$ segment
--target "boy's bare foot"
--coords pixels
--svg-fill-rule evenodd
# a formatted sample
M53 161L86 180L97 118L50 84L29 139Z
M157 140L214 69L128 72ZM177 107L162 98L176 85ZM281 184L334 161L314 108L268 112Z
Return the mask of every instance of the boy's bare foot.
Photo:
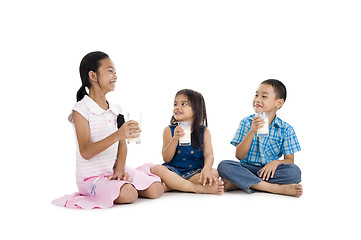
M198 193L209 194L213 194L220 195L223 193L224 189L224 182L221 180L217 180L216 182L211 185L205 184L207 185L195 184L196 188L195 192Z
M276 193L282 194L284 195L293 196L299 198L303 193L303 188L301 184L288 184L284 185L278 185L278 189L279 188Z
M269 192L277 194L287 195L289 196L300 197L303 193L303 188L301 184L283 184L285 185L280 184L276 184L270 183L263 181L261 181L261 182L252 186L251 188L257 190Z
M220 179L224 182L224 191L230 191L239 189L238 187L228 180L224 178Z

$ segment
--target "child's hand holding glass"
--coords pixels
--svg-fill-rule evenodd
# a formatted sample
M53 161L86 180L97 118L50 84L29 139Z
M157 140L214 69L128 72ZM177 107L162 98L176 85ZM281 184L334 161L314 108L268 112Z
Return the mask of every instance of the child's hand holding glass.
M117 130L118 135L120 140L124 140L128 138L135 138L139 137L141 130L140 130L138 122L134 121L135 120L130 120L122 125L122 127Z
M174 131L174 137L175 137L179 140L180 137L184 136L184 134L185 134L183 129L179 126L177 126Z
M264 119L259 116L255 116L252 121L252 123L251 127L250 132L255 133L257 133L258 129L262 128L264 124L266 124Z

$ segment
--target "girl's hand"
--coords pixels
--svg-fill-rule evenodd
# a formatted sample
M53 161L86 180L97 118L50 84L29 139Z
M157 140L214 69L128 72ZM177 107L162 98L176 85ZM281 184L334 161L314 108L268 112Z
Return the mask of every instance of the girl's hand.
M265 120L259 116L255 116L252 122L251 128L250 131L256 133L259 128L263 127L264 123L265 125Z
M109 180L119 180L128 181L130 177L128 173L124 172L117 172L115 173L111 176L108 177Z
M203 168L203 169L200 174L199 183L200 181L203 185L207 185L206 184L208 181L209 185L212 185L212 183L217 181L217 179L212 175L210 170L208 169Z
M264 180L268 181L270 177L273 178L276 170L279 165L281 164L278 160L274 160L265 165L262 169L259 170L259 177L260 177Z
M134 121L135 120L130 120L122 125L122 127L117 130L118 134L118 135L120 138L120 140L124 140L127 138L135 138L139 137L139 134L141 131L139 127L138 122Z
M179 139L181 137L185 135L184 130L179 126L177 126L174 131L174 137Z

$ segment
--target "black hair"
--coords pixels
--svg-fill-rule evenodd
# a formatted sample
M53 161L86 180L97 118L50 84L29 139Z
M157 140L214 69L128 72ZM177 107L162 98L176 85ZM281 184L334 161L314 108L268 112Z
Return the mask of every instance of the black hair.
M264 84L271 85L274 89L277 99L284 99L284 101L286 101L287 93L285 85L280 81L276 79L269 79L264 81L260 84Z
M194 113L194 117L192 125L193 126L193 130L191 135L191 139L193 147L197 148L201 148L204 146L201 142L201 138L202 134L207 126L208 126L206 108L205 102L203 97L201 93L195 91L190 89L185 89L178 91L175 97L179 95L183 95L187 96L190 105ZM173 115L170 122L172 126L177 124L177 120L176 120Z
M82 85L78 91L76 97L78 102L79 101L83 99L85 95L88 95L86 88L90 89L91 85L90 81L89 80L89 71L92 71L97 72L99 67L99 61L110 57L105 53L100 51L94 51L96 52L91 52L84 56L82 60L81 61L79 69Z

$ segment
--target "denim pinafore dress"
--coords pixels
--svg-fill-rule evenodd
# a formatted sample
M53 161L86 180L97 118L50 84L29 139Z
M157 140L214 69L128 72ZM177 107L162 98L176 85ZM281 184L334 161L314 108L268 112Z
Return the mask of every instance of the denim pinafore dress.
M201 172L204 166L204 152L203 148L195 149L192 145L186 146L180 146L178 143L173 159L169 162L162 165L181 176L183 178L188 179L194 175ZM200 127L201 137L200 141L203 145L204 133L204 127ZM175 125L170 125L169 128L171 129L172 137L174 136L174 131L176 127Z

